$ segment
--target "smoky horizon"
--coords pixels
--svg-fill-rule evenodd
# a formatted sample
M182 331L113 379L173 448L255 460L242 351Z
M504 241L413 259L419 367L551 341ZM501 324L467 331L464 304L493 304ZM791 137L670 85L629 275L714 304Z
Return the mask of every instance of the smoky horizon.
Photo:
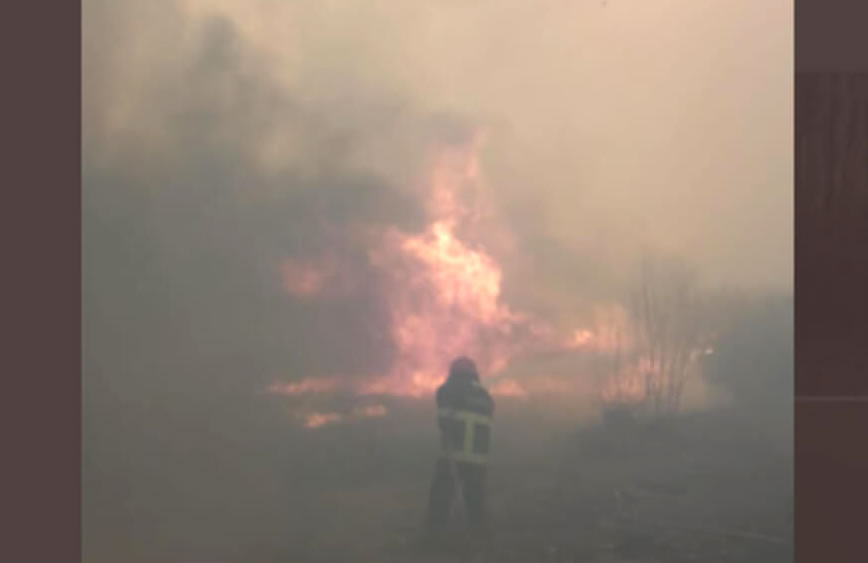
M792 396L793 250L793 3L710 0L479 2L240 0L87 0L83 3L82 212L85 543L93 561L199 560L206 553L261 560L249 542L317 543L318 533L289 508L295 498L311 514L327 504L338 482L359 511L395 495L407 501L391 517L424 496L414 478L427 479L427 451L436 446L433 398L454 357L473 358L508 430L494 429L493 456L515 471L553 445L629 411L640 421L673 417L707 433L750 426L786 452ZM236 507L251 511L257 524L245 524ZM407 488L385 490L386 474ZM347 534L365 536L357 522L346 524ZM201 515L209 502L219 526ZM347 539L343 555L361 547ZM293 540L274 540L291 527Z

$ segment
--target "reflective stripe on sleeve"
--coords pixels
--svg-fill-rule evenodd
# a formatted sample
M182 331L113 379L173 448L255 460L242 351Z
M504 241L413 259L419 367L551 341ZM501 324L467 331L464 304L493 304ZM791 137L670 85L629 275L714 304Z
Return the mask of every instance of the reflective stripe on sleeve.
M442 408L438 410L438 415L448 418L481 425L492 425L492 417L487 415L483 415L467 411L447 408Z

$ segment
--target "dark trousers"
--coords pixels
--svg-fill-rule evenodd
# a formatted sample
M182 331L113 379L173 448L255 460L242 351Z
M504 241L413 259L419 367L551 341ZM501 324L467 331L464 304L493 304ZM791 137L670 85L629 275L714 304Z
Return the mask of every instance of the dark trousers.
M482 531L486 525L485 496L486 466L482 464L454 463L457 475L453 477L453 472L448 461L441 458L437 462L429 493L428 514L428 525L434 531L440 531L444 529L448 521L450 510L460 484L468 521L471 529ZM458 484L455 477L460 480Z

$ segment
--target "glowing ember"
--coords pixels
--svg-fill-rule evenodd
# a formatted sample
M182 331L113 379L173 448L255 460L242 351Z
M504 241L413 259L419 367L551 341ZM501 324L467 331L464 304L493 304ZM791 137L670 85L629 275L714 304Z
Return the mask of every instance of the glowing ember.
M585 346L589 344L593 341L593 335L590 331L586 330L576 330L568 341L566 346L573 348L577 348Z
M386 416L388 413L387 409L382 405L377 404L375 405L359 406L346 413L336 412L318 412L320 411L298 413L297 416L301 420L304 427L310 429L316 429L328 426L369 418L378 418Z
M314 429L340 422L342 418L340 414L336 413L322 413L316 412L306 416L304 422L304 426L310 429Z
M274 383L269 388L269 393L280 395L296 395L310 393L330 391L336 389L339 385L339 380L331 378L308 378L297 382L287 383Z
M384 417L387 413L387 409L382 405L369 405L371 406L359 407L353 410L354 414L360 417Z

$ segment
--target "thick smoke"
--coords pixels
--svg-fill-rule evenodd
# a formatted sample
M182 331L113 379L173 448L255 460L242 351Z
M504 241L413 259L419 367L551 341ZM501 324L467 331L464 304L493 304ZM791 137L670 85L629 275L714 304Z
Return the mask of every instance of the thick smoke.
M381 283L365 258L372 228L392 226L411 232L424 228L424 197L415 180L431 143L448 142L455 123L487 131L489 143L481 158L492 193L489 204L505 236L480 237L503 267L503 300L559 323L583 317L595 301L618 299L638 257L650 247L685 256L712 282L789 287L791 270L789 130L789 44L780 25L744 40L766 17L791 17L786 2L758 8L752 3L711 3L700 10L687 1L662 7L620 2L604 9L595 3L482 3L429 6L425 3L285 2L185 2L121 3L93 1L84 4L85 302L88 327L137 348L142 361L165 362L171 348L179 361L239 374L245 387L277 377L298 378L338 373L347 377L381 371L390 363ZM287 299L281 287L287 261L337 263L355 298L316 303ZM107 362L104 351L88 356Z
M792 284L791 2L659 0L654 2L485 0L480 2L245 0L86 0L83 5L83 310L86 549L149 552L148 526L184 529L183 547L212 540L194 507L218 504L236 536L282 526L278 502L291 505L294 488L280 489L287 464L246 464L264 451L284 451L285 409L274 417L267 391L361 389L394 369L403 352L395 337L396 301L425 312L431 301L396 300L394 293L414 284L432 232L427 166L433 153L485 137L474 158L485 180L466 204L474 220L455 225L449 249L468 253L501 283L474 307L503 325L484 342L509 343L508 380L495 382L504 394L521 394L521 374L593 370L594 358L563 355L563 347L611 346L603 326L625 300L642 256L657 251L689 264L706 283L788 293ZM294 398L293 408L310 407L309 426L324 426L338 419L380 418L393 407L376 398L319 408L306 395ZM384 233L416 250L417 262L372 261L372 250L383 249ZM759 339L789 323L779 308L760 318ZM736 322L723 339L738 349L747 345ZM561 394L564 382L538 377L533 385ZM745 382L728 380L734 395L751 387ZM708 370L726 379L727 367L717 363ZM411 380L418 363L403 361ZM751 348L759 362L773 353ZM463 331L442 340L462 343ZM239 506L257 509L252 519Z

